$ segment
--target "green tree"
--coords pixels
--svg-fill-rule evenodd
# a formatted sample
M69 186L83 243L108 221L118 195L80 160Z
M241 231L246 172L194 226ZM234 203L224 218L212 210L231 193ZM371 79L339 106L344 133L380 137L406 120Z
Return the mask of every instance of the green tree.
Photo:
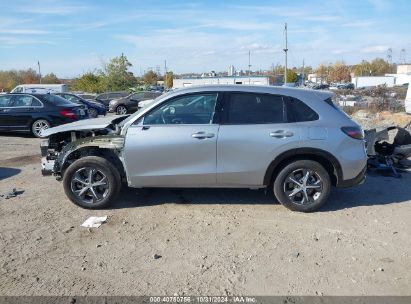
M298 78L298 76L296 72L292 69L287 69L287 83L293 83L297 82Z
M4 90L4 91L8 92L12 90L13 88L19 84L21 84L21 80L19 76L17 71L13 70L11 71L0 71L0 91Z
M113 91L123 90L127 90L131 87L135 86L138 83L132 72L128 71L132 66L132 65L124 54L121 54L121 56L113 58L110 61L105 67L104 76L107 86L108 90Z
M353 69L355 76L368 76L372 75L372 72L371 65L368 61L364 60L362 60L361 63L358 64L353 67Z
M371 63L371 67L372 75L377 76L382 76L386 74L386 73L390 73L391 69L390 64L386 61L385 60L380 58L375 58Z
M143 78L146 85L155 85L157 82L159 78L157 74L153 71L151 70L145 73Z
M165 87L168 88L172 88L173 86L173 80L174 76L173 72L169 71L171 72L167 72L165 82Z
M100 93L106 91L107 89L105 84L106 84L105 80L103 75L99 75L91 72L87 72L89 73L84 74L79 78L75 80L74 81L70 86L70 90L77 91L83 91L87 92Z
M54 73L50 73L48 74L43 77L42 78L42 83L51 84L60 84L61 82L58 78Z

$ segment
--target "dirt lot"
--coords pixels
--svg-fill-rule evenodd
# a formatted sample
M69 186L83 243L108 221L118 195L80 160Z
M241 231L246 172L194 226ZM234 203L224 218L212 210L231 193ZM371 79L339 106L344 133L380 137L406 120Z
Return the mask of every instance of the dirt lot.
M12 199L0 198L0 295L223 295L227 294L272 295L411 295L411 174L404 174L402 179L370 175L365 184L356 188L333 191L329 203L321 212L306 214L290 212L261 191L245 190L205 190L201 189L181 190L142 190L124 189L113 209L94 211L83 210L69 202L64 195L62 185L52 177L42 177L40 171L39 140L19 135L0 136L0 193L8 192L14 187L25 191ZM108 223L91 230L79 225L91 215L109 215ZM154 259L155 253L162 258Z

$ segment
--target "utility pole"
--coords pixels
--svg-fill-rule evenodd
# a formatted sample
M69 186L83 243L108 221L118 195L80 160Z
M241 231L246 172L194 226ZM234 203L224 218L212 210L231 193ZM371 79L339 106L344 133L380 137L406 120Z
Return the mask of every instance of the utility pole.
M250 79L251 75L251 52L249 49L249 54L248 58L249 56L248 60L249 58L248 62L249 60L248 65L248 72L249 80L249 84L251 84L251 77Z
M286 87L287 83L287 59L288 45L287 28L287 23L285 23L285 30L284 28L285 34L285 48L283 49L285 53L285 62L284 79L284 84Z
M41 83L41 77L42 79L41 74L40 63L38 60L38 67L40 79L40 85Z

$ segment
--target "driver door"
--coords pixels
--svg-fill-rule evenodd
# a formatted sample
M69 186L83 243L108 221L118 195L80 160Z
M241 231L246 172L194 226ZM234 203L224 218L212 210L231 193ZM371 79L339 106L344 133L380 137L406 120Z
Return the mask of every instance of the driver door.
M204 187L216 185L216 149L219 126L213 122L216 105L219 95L215 93L196 93L177 97L166 101L149 112L135 124L128 128L125 143L124 155L129 184L136 187Z

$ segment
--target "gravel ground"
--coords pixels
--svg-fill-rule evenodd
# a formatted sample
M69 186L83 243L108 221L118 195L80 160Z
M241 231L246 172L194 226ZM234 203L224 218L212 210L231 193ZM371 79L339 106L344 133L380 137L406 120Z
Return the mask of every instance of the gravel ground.
M411 295L411 174L405 173L401 179L372 175L359 187L333 191L328 204L319 212L308 214L290 212L261 191L224 189L193 189L187 190L165 189L125 189L112 209L95 211L85 210L75 206L65 197L61 183L50 177L42 177L40 171L39 140L20 135L2 135L0 139L0 193L4 194L14 188L23 192L13 198L0 197L0 295L233 295ZM99 228L89 229L80 227L81 223L90 216L108 215L108 221Z

